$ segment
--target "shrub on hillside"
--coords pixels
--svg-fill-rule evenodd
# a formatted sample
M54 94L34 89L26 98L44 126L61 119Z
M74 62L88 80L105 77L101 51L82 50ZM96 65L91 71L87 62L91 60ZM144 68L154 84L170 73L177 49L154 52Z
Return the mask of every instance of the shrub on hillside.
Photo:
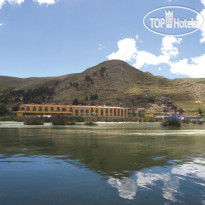
M74 117L72 116L68 117L64 116L59 116L55 117L52 117L51 120L52 124L55 125L75 125L77 121L78 122L84 122L84 119L82 117L78 116Z
M42 119L38 118L34 118L30 117L32 118L26 118L24 122L25 125L44 125L44 121Z
M164 120L161 124L162 126L167 127L181 127L181 121L177 119L168 119Z

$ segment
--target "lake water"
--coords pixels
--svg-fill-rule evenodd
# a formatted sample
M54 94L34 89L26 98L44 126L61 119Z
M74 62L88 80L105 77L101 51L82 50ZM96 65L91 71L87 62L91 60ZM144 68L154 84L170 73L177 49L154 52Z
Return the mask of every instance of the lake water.
M0 122L0 204L3 205L65 205L73 205L138 204L188 204L193 205L201 204L205 205L205 125L187 125L180 129L173 130L162 128L159 123L99 123L98 126L86 126L82 125L68 126L60 126L56 127L49 124L42 126L25 126L20 123Z

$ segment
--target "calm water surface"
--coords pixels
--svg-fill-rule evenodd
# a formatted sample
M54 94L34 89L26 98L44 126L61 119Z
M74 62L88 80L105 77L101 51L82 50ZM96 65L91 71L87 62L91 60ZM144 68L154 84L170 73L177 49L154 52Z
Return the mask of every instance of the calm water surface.
M191 204L189 205L201 204L205 205L205 126L195 126L187 125L180 129L172 130L161 128L160 124L156 123L101 123L96 126L86 126L82 125L53 127L48 124L44 126L25 126L20 123L0 123L0 205L42 205L64 205L80 204L84 205L113 204Z

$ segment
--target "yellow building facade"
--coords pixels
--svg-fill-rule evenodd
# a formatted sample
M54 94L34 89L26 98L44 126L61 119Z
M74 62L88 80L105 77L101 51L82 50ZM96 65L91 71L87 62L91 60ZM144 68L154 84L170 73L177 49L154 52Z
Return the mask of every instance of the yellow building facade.
M92 117L127 117L128 115L128 108L109 106L96 106L78 105L74 105L54 104L21 104L17 113L17 116L39 116L47 117L59 115L68 116L73 116Z

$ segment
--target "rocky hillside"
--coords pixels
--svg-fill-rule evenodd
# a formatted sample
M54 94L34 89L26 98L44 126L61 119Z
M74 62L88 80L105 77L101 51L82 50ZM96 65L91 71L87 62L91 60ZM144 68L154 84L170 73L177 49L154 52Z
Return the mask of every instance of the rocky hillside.
M161 98L166 97L180 106L184 107L186 109L197 109L198 107L203 108L205 104L205 99L204 95L205 89L205 79L178 79L172 80L158 76L153 76L152 74L143 72L122 61L116 60L110 60L88 69L81 73L77 74L72 74L65 76L49 78L30 78L24 79L8 77L0 77L0 101L7 103L41 103L45 102L60 103L74 103L118 105L123 106L147 106L160 100Z

